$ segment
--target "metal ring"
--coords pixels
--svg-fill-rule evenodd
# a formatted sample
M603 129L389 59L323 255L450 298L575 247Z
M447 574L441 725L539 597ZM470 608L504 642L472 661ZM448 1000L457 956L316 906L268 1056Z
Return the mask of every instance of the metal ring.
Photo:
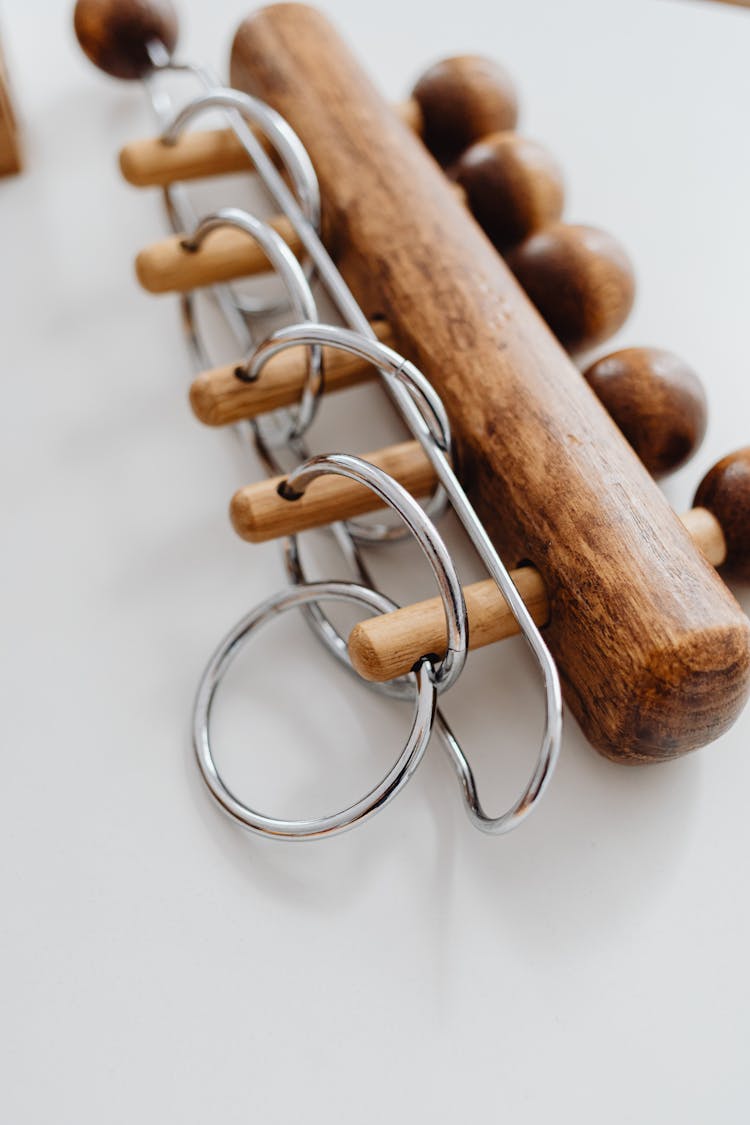
M352 665L348 649L348 637L342 634L322 607L313 603L301 608L309 626L332 656L355 677L359 680L359 675ZM374 581L362 556L361 546L351 534L345 522L338 521L323 529L334 538L344 558L354 575L353 582L367 587L374 588ZM291 469L280 461L275 447L259 424L259 418L247 422L252 432L256 451L268 475L274 477L287 475ZM310 583L300 553L298 535L289 535L281 541L284 565L289 582L295 585L305 585ZM407 677L400 677L394 680L381 683L372 682L367 685L375 692L396 699L409 699L412 693ZM301 442L296 442L293 452L301 454L298 463L309 460L311 455ZM288 444L285 449L292 450Z
M435 576L445 612L448 644L446 654L440 662L432 665L431 675L438 690L443 691L453 684L462 670L466 659L468 639L468 623L463 591L450 554L431 520L407 490L381 469L358 457L346 454L333 454L312 458L291 472L279 487L279 495L292 502L301 497L308 486L318 477L327 474L341 475L367 487L399 515L422 549Z
M260 131L276 152L290 178L304 216L316 231L320 228L321 203L317 176L306 149L285 119L269 106L256 98L233 89L219 87L197 96L184 106L164 129L160 139L165 145L174 145L189 122L212 108L222 108L228 110L227 117L240 141L244 143L243 130L237 126L250 124ZM249 316L267 316L286 310L286 302L257 300L235 296L239 308ZM310 284L315 273L315 265L308 256L302 268ZM253 155L244 144L251 161Z
M224 208L201 219L191 235L182 242L186 250L196 251L210 231L228 226L234 227L246 233L258 243L283 281L293 307L297 313L317 324L317 307L308 282L300 264L288 245L269 224L249 213L236 208ZM313 421L323 388L321 347L313 343L308 353L306 380L296 412L290 412L294 422L285 440L291 441L301 436ZM257 377L250 370L249 379Z
M265 364L274 356L290 347L302 345L324 345L359 357L371 363L385 381L404 385L420 411L426 435L441 452L450 455L451 447L450 425L441 399L417 367L393 349L375 338L371 339L349 329L315 322L286 326L275 331L259 345L248 360L247 368L250 378L258 378ZM401 529L384 524L369 524L350 519L346 525L354 540L361 543L394 541L405 537ZM447 501L444 490L439 484L424 509L433 521L439 519L446 509Z
M325 599L355 603L380 613L392 611L395 603L377 592L350 583L323 582L279 592L249 613L228 633L211 658L200 681L193 712L193 743L199 767L211 794L224 811L250 831L269 837L291 839L315 839L340 833L362 822L389 803L401 790L413 774L423 756L431 735L436 699L435 687L423 663L415 668L416 700L414 719L405 745L395 763L378 784L352 805L333 814L301 820L283 820L263 814L240 801L223 782L214 761L210 740L209 725L216 690L228 668L247 643L264 624L288 610Z

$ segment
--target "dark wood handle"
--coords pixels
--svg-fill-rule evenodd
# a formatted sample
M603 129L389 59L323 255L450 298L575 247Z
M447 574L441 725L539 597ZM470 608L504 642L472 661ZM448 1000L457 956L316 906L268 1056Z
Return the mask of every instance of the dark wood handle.
M393 329L396 346L417 363L444 399L454 430L459 473L508 566L529 560L542 574L551 605L546 637L560 668L567 700L591 742L610 757L628 761L659 760L705 744L726 729L741 709L750 686L750 624L727 589L699 552L655 485L483 233L456 198L436 163L380 97L327 20L303 5L283 4L261 10L241 25L232 49L232 84L264 99L287 118L307 148L321 182L327 242L368 315L384 314Z

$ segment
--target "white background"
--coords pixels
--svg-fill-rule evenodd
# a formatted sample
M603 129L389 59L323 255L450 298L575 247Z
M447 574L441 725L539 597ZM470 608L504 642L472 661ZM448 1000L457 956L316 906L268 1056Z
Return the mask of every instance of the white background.
M2 29L25 125L28 171L0 185L3 507L2 963L0 1120L14 1125L121 1122L457 1121L478 1113L521 1121L737 1123L748 1121L748 712L718 744L681 761L637 771L612 766L587 747L570 719L558 775L538 814L509 839L483 839L464 818L454 778L436 745L404 795L363 830L313 846L282 846L244 836L212 807L190 756L189 715L193 690L208 652L235 619L283 583L275 545L254 548L235 539L225 513L230 494L261 471L230 435L200 428L185 403L188 367L173 301L146 297L134 283L130 261L139 247L163 233L158 197L122 185L114 162L118 145L151 130L140 89L103 78L76 52L68 2L5 0ZM452 51L480 50L506 61L522 88L524 129L553 148L569 176L568 217L614 230L633 254L639 278L638 307L616 343L652 343L682 352L705 377L711 408L709 435L696 460L666 485L675 507L688 508L699 477L719 456L750 441L748 337L750 13L714 5L638 0L465 0L460 4L338 1L325 4L389 97L402 97L425 64ZM230 781L269 812L326 811L374 780L394 755L407 720L336 673L297 621L284 620L251 649L230 680L216 716L219 756ZM476 658L446 706L494 808L510 800L530 764L539 727L539 694L522 646L515 642ZM226 71L229 42L248 0L184 0L184 52ZM385 409L359 410L367 395L330 403L317 447L375 448L397 433ZM399 598L431 590L408 550L376 563L385 586ZM241 199L242 185L224 183L206 194L217 205Z

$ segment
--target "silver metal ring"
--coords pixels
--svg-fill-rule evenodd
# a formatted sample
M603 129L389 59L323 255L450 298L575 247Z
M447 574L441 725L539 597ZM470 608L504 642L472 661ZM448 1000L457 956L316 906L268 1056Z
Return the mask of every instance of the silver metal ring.
M190 251L197 250L205 238L211 231L225 227L234 227L246 233L259 244L283 282L294 310L311 321L317 323L317 307L308 282L300 264L288 245L269 224L249 213L236 208L224 208L201 219L191 235L184 240L183 246ZM308 351L306 380L296 411L290 412L293 422L285 440L292 441L303 434L313 421L323 388L321 347L314 344ZM255 379L255 374L251 369L248 373L250 379Z
M255 126L272 146L289 176L298 201L305 218L315 230L319 230L321 209L319 185L315 171L306 149L285 119L268 105L253 97L236 90L219 87L197 96L184 106L164 129L160 139L166 145L174 145L187 124L208 110L218 108L227 110L227 116L241 142L248 125ZM286 302L258 300L236 296L238 307L249 316L268 316L284 311L287 306ZM303 267L306 278L311 284L316 268L308 256ZM252 161L252 153L245 144L248 155Z
M323 345L354 355L371 363L386 383L404 386L420 412L424 425L425 434L441 452L449 456L451 451L450 425L441 399L417 367L393 349L375 338L371 339L357 332L342 327L314 322L292 325L280 328L259 344L248 360L247 368L250 378L258 378L267 362L275 355L291 347L303 345ZM346 525L354 540L361 543L393 541L406 537L400 528L381 523L370 524L351 519ZM439 484L424 509L433 521L439 520L447 505L446 494Z
M395 763L382 779L359 800L342 810L325 816L300 820L283 820L263 814L240 801L225 785L215 764L210 739L210 718L216 691L229 666L261 627L284 612L308 604L328 599L358 604L379 613L388 612L396 607L392 601L379 593L350 583L323 582L279 592L249 613L228 633L211 658L200 681L193 712L193 743L201 773L213 797L225 812L249 830L260 835L280 839L314 839L338 834L362 822L387 805L401 790L412 776L423 756L431 735L436 703L436 689L424 663L415 668L416 697L414 718L406 743Z
M431 664L431 675L438 690L444 691L454 683L465 663L468 641L468 623L463 591L450 554L431 520L407 490L381 469L358 457L346 454L333 454L312 458L294 470L279 487L279 495L292 502L302 496L309 485L320 476L328 474L340 475L365 486L396 512L420 545L435 576L445 613L448 644L442 661Z

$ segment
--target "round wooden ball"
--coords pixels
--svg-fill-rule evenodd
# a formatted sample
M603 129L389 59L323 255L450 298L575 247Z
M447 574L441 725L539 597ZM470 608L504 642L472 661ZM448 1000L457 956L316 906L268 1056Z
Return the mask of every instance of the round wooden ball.
M561 216L564 200L563 176L558 163L544 147L513 132L507 131L492 134L472 145L459 160L455 169L456 179L464 190L472 213L497 248L502 252L520 242L539 229L557 221Z
M439 162L445 165L452 163L474 142L491 133L514 128L518 117L518 104L514 85L505 70L498 64L484 57L467 55L447 59L437 63L425 72L412 90L412 97L419 105L422 117L422 135L426 146Z
M623 325L632 307L635 291L635 282L630 260L619 242L606 232L587 226L556 223L536 233L509 253L506 260L529 297L565 348L572 352L584 351L606 340Z
M705 434L707 419L707 405L702 383L691 367L672 352L654 348L632 347L608 355L596 361L584 373L585 378L648 470L657 478L672 472L687 461L698 448Z
M153 67L147 47L154 42L160 42L171 56L178 38L177 14L169 0L77 0L74 17L75 34L85 54L96 66L111 76L123 79L138 79Z
M727 548L727 557L722 569L727 573L744 581L750 581L750 447L746 447L720 460L701 481L694 498L694 506L708 509L716 518L723 532Z

